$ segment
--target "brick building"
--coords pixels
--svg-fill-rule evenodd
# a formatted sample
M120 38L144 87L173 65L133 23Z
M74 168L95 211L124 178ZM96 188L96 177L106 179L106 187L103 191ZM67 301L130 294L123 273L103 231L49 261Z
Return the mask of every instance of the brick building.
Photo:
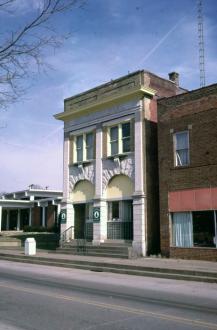
M144 70L130 74L65 100L64 105L64 111L54 117L64 122L64 187L62 208L66 215L61 226L61 232L70 232L71 238L88 238L95 246L105 242L126 241L130 242L134 251L139 255L145 255L159 251L159 224L157 150L157 97L170 96L184 92L177 86L177 75L173 73L169 81Z
M161 249L162 254L168 256L178 258L200 259L209 260L217 260L217 174L217 84L212 85L176 96L162 99L158 101L158 133L159 167L160 209L160 227Z

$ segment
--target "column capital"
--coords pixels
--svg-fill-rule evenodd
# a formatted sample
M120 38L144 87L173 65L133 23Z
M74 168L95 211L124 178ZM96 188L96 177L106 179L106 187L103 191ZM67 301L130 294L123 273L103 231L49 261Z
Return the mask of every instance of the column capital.
M145 193L141 191L136 191L135 193L134 191L132 198L133 196L133 200L140 199L145 199L147 197Z

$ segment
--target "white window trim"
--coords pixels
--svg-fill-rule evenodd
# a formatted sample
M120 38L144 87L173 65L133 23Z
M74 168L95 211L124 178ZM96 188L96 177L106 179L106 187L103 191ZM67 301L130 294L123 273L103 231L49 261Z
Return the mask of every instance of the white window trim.
M189 135L189 131L187 130L183 130L185 131L180 131L174 132L173 137L173 148L174 162L174 166L177 167L189 166L190 164L190 152ZM187 133L188 137L188 146L187 144L188 150L188 164L183 165L179 165L177 162L177 158L176 154L177 148L177 142L176 135L183 134L183 133Z
M108 127L107 134L107 153L108 157L113 157L116 155L127 154L131 152L132 151L124 152L123 151L123 145L122 140L123 142L122 131L122 124L129 123L131 124L131 120L127 119L129 120L122 121ZM118 127L118 153L112 155L111 152L111 148L110 131L112 127ZM132 131L130 127L130 141L132 138Z
M87 159L87 155L86 140L86 135L92 133L93 135L93 151L94 149L94 132L92 131L86 131L80 134L74 135L73 146L73 154L74 164L79 163L92 161L94 158L94 154L92 159ZM82 160L80 161L77 160L77 137L80 137L78 136L82 136L83 142L83 149Z

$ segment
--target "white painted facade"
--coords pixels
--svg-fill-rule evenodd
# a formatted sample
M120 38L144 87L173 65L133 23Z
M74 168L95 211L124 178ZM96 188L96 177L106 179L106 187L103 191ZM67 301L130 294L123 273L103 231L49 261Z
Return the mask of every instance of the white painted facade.
M100 222L93 224L92 244L98 245L108 240L108 229L110 217L109 203L117 201L130 201L132 205L132 246L135 253L143 256L147 255L149 238L147 216L147 191L146 146L150 141L146 142L145 121L151 121L152 111L150 105L156 92L151 87L151 80L164 84L164 90L175 87L173 83L143 71L139 71L73 97L65 100L64 112L56 115L55 118L64 121L64 171L63 175L64 185L62 208L66 210L67 220L61 227L62 234L68 228L72 227L73 233L73 239L76 235L76 208L79 203L73 200L73 192L78 183L86 180L92 184L94 188L92 199L88 200L92 207L100 209ZM111 140L109 145L110 127L119 126L127 122L131 123L130 143L133 142L130 152L119 152L115 155L110 156ZM89 131L94 132L94 147L95 151L93 159L81 162L71 161L70 153L79 152L75 141L72 146L71 141L74 137L77 142L77 136L85 136ZM130 196L123 198L124 193L120 191L120 196L116 195L112 198L107 196L107 190L112 178L122 176L131 182L133 189ZM86 200L81 200L80 204L88 202ZM118 136L118 144L122 143Z

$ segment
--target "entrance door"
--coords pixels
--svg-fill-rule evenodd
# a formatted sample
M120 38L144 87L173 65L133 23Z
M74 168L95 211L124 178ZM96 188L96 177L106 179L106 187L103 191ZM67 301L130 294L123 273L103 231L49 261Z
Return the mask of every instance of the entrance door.
M74 205L75 219L75 228L74 235L75 239L84 239L85 229L85 204L76 204Z

